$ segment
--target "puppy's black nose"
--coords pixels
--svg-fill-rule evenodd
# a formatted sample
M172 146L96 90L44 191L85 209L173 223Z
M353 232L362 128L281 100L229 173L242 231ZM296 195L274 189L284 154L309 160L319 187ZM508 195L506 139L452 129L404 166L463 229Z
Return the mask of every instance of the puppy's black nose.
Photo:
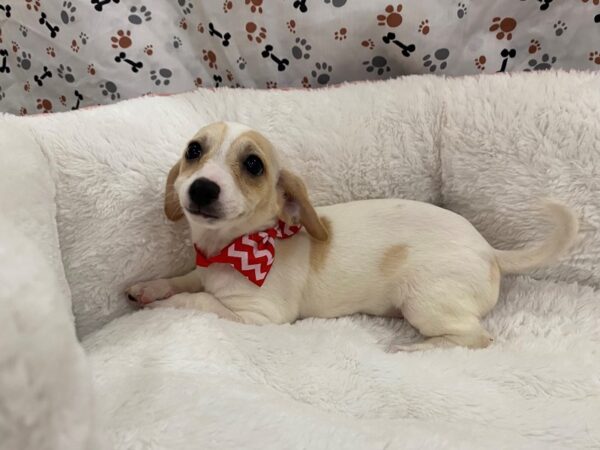
M207 178L199 178L194 181L189 188L189 196L193 203L198 207L204 207L213 203L218 199L220 192L220 186Z

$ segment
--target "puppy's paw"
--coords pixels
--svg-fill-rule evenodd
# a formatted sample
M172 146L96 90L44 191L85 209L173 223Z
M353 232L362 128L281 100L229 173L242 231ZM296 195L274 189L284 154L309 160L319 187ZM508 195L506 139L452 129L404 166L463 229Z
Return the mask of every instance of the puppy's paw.
M146 305L156 301L166 299L174 295L172 288L168 280L161 279L140 283L135 285L126 290L126 294L131 301L136 302L141 305Z

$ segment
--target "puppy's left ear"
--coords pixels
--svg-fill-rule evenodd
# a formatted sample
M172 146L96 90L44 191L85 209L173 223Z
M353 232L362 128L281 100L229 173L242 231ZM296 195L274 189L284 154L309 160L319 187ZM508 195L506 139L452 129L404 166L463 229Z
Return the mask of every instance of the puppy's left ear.
M278 189L283 200L280 213L280 219L289 224L296 224L301 223L312 237L321 241L326 241L328 238L328 231L317 214L309 199L307 190L301 178L287 170L283 169L280 172L278 182Z
M183 211L180 204L178 195L174 187L174 183L180 171L180 160L170 169L167 179L165 191L164 208L165 215L172 221L177 221L183 217Z

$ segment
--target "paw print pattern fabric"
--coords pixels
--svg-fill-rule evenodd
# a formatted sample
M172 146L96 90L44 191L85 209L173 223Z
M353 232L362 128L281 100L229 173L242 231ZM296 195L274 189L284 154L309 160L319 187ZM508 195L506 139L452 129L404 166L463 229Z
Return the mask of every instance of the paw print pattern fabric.
M417 2L382 0L222 0L207 1L187 0L0 0L0 111L18 114L49 113L114 102L147 94L170 94L189 90L195 87L315 88L347 81L383 79L407 74L462 75L484 73L562 69L600 70L600 2L593 0L448 1L424 0Z

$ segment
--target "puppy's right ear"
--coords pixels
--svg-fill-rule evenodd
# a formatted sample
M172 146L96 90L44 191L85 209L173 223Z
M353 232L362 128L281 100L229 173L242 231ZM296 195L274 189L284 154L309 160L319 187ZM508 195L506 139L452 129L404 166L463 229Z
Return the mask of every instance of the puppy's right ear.
M174 187L174 183L180 171L180 160L170 169L167 179L165 193L164 210L166 217L172 221L177 221L183 217L183 211L180 204L178 195Z

